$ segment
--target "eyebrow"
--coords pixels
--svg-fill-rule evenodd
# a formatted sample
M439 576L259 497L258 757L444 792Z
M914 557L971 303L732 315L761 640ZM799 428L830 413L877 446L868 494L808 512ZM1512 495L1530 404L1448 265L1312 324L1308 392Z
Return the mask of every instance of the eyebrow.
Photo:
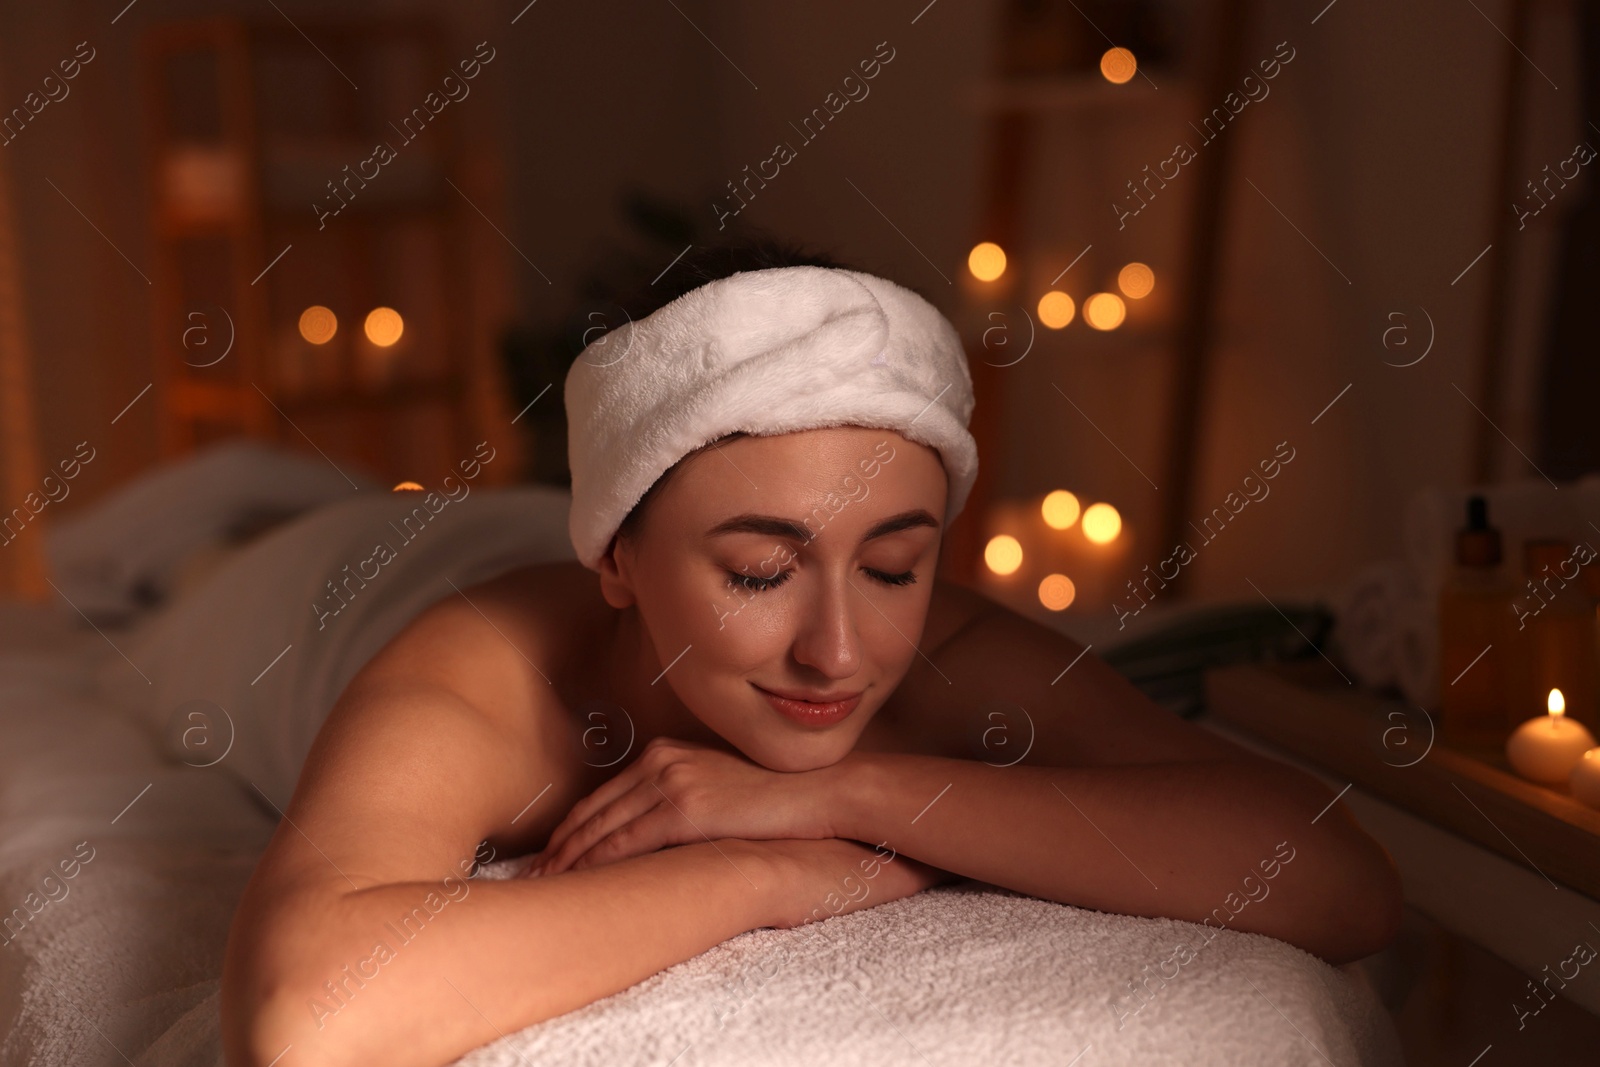
M713 537L727 534L744 533L764 534L806 543L812 540L814 535L799 521L780 517L754 514L741 514L725 520L707 531L707 536ZM863 542L912 528L927 527L938 529L940 524L927 510L918 508L906 511L887 518L874 525L860 538Z

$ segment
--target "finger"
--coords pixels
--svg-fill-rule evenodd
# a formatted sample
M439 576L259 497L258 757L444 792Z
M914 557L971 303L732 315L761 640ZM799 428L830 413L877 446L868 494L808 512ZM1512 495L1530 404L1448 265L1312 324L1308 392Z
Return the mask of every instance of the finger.
M541 855L553 855L577 829L597 813L636 787L647 772L642 753L640 758L574 805L551 833Z
M559 846L547 851L548 858L541 861L540 865L545 874L554 874L570 868L572 861L585 853L595 844L620 827L642 815L661 802L661 795L650 781L638 785L606 807L598 811L571 831Z
M677 812L664 802L638 817L617 828L572 862L571 870L595 867L658 851L665 848L703 840L702 836Z
M640 782L647 778L656 776L669 764L682 755L684 749L698 749L706 747L659 737L648 743L631 764L575 805L551 835L544 851L548 853L559 847L574 830L591 818L597 812L632 790Z

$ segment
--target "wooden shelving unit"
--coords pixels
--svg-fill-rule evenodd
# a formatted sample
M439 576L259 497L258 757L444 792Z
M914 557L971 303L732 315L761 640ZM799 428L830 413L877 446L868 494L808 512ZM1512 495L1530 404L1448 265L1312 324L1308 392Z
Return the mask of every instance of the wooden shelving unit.
M477 323L466 228L482 224L464 190L472 187L452 107L474 107L469 95L403 132L398 126L456 67L442 27L426 21L394 19L316 26L215 18L157 26L145 37L143 86L150 134L149 166L155 251L153 331L163 455L179 455L213 439L244 435L323 452L389 479L437 480L505 421L496 361L481 340L495 331ZM367 339L362 322L375 307L394 308L405 323L399 341L385 348ZM314 305L331 309L338 327L328 341L314 345L297 327L301 311ZM381 142L392 147L393 159L363 181L360 166ZM513 464L502 464L490 481L511 476Z

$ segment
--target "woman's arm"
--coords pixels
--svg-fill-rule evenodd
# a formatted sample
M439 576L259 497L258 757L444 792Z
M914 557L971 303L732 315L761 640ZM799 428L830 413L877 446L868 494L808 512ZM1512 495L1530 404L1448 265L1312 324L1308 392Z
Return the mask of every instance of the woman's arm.
M1218 759L1165 764L1056 768L1021 765L1001 768L970 760L888 753L859 753L819 773L819 794L831 797L837 835L880 842L938 868L1047 899L1111 912L1178 919L1276 936L1336 964L1369 955L1393 939L1399 920L1399 884L1387 855L1338 807L1328 810L1333 793L1301 775L1250 761Z
M1319 781L1287 766L1261 758L1158 707L1104 662L1060 634L966 592L972 603L969 622L928 654L939 670L918 663L894 697L905 727L931 739L940 756L856 753L821 773L815 796L825 797L836 833L889 845L934 866L1048 899L1115 912L1175 918L1268 934L1337 963L1372 953L1393 939L1401 920L1402 896L1394 863Z
M355 677L319 732L285 816L248 885L230 931L222 984L223 1043L231 1067L362 1064L434 1066L507 1032L604 996L769 919L775 877L740 843L685 848L603 872L514 883L464 879L480 842L491 841L510 852L539 840L583 771L550 708L551 690L520 651L536 647L515 613L485 590L472 590L473 604L446 600L421 615Z
M774 907L782 887L770 858L749 842L727 840L671 849L598 869L539 879L462 881L447 888L438 880L383 884L352 893L330 881L265 903L260 893L242 909L224 978L224 1041L229 1067L367 1065L436 1067L510 1032L602 999L747 930L776 923Z

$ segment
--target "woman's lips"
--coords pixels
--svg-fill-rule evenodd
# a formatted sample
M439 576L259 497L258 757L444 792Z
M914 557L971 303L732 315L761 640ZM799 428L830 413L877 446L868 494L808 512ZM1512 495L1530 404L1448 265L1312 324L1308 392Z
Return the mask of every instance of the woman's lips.
M858 705L862 694L858 692L834 700L823 702L797 699L782 696L751 683L768 701L776 711L793 721L805 726L822 727L834 725L848 717Z

